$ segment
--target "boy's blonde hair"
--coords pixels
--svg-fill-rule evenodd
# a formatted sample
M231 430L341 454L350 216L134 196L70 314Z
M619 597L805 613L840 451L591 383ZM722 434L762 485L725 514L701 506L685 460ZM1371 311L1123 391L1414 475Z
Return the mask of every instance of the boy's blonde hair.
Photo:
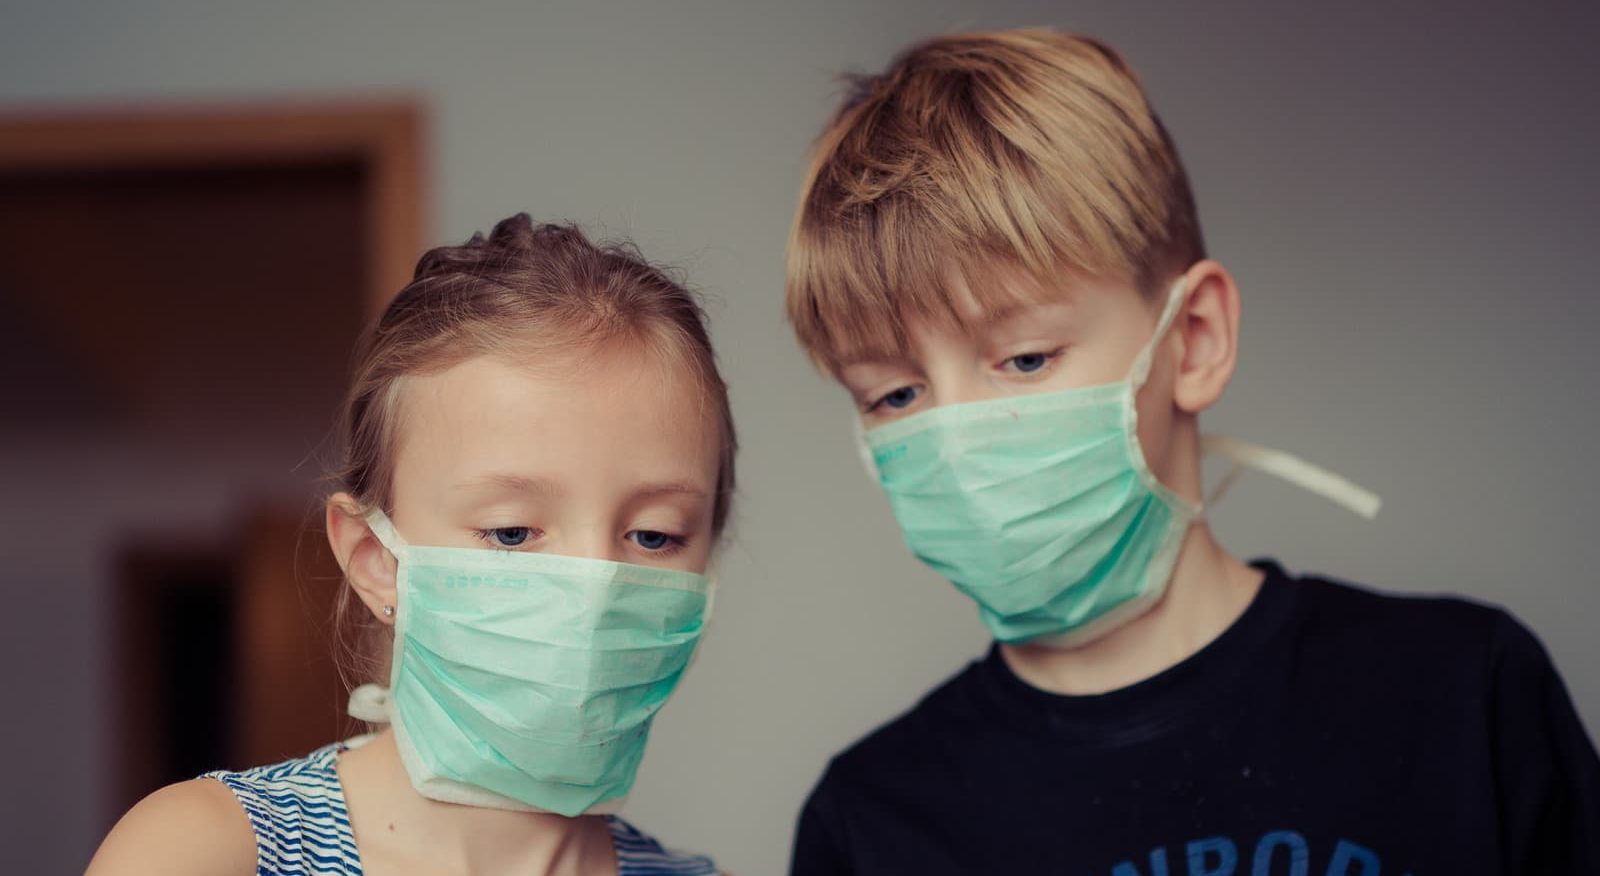
M986 312L1014 303L1017 286L994 282L996 268L1020 267L1047 291L1069 277L1116 278L1150 294L1205 254L1193 196L1178 154L1131 69L1114 49L1090 38L1043 29L940 36L910 47L880 75L856 78L850 95L817 143L788 248L787 309L800 342L821 366L832 369L847 361L903 354L908 316L954 322L958 312L951 281L960 277Z

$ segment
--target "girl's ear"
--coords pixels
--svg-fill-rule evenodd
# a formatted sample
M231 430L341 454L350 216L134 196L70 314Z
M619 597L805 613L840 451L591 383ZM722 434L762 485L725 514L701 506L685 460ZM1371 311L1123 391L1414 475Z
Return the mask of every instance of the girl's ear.
M1185 413L1196 414L1214 405L1221 397L1232 377L1236 366L1240 303L1238 290L1230 273L1218 262L1207 259L1196 263L1185 274L1186 285L1191 289L1186 307L1179 314L1178 333L1182 339L1183 351L1174 386L1174 402Z
M330 546L343 571L345 579L361 600L381 623L393 625L392 615L396 602L396 581L397 561L374 535L360 511L360 505L347 493L341 491L328 499L325 508L325 520Z

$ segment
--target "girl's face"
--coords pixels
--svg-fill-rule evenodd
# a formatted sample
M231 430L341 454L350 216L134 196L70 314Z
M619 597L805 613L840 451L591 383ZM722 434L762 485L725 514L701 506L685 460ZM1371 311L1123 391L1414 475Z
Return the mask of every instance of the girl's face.
M720 436L700 387L689 370L633 345L617 343L534 364L490 356L476 357L444 371L403 380L398 407L392 517L397 530L412 544L550 553L704 572L713 546L711 525L717 480Z

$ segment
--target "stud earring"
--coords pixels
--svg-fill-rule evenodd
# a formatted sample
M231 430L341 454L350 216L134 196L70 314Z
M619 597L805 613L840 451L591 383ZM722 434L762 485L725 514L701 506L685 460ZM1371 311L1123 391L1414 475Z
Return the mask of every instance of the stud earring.
M395 611L394 606L390 605L384 605L382 608L383 615L387 618L393 618Z

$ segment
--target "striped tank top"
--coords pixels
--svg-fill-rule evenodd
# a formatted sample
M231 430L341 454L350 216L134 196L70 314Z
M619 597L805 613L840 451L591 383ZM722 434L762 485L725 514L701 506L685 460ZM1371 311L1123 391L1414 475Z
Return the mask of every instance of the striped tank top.
M237 772L215 771L202 776L217 779L230 788L246 812L257 841L257 876L299 876L316 873L331 876L360 876L363 872L335 762L345 743L333 743L300 758ZM620 876L713 876L717 871L709 857L676 854L616 816L607 816Z

